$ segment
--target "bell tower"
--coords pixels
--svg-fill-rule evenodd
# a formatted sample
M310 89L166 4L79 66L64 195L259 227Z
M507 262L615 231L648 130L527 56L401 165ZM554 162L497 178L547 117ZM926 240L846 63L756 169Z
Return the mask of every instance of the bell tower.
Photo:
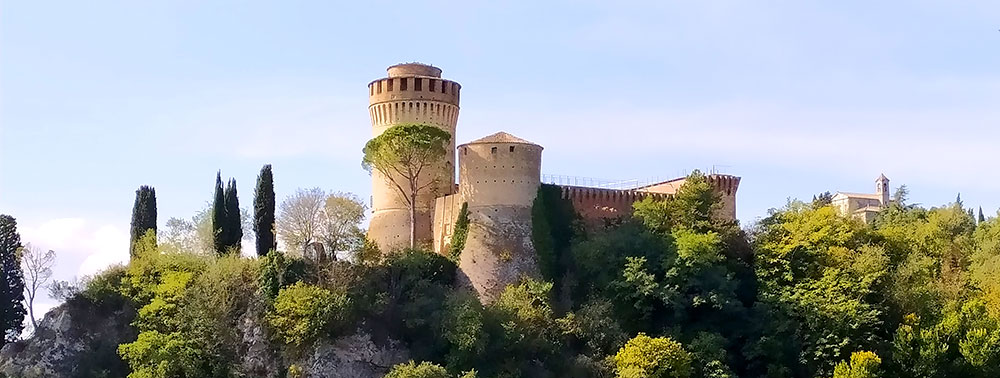
M441 78L442 69L419 63L405 63L389 67L387 77L369 82L369 110L374 137L378 136L391 127L403 124L423 124L437 127L449 133L452 137L446 148L448 152L444 158L420 176L420 182L428 183L435 179L435 183L418 194L416 205L416 240L418 245L430 244L432 239L431 222L435 198L454 193L455 189L455 134L458 116L461 84ZM389 178L373 170L372 175L372 204L373 214L367 235L384 251L407 246L409 242L409 218L407 202Z
M881 204L884 207L889 205L890 196L889 191L889 180L884 174L880 174L876 181L876 194L880 196Z

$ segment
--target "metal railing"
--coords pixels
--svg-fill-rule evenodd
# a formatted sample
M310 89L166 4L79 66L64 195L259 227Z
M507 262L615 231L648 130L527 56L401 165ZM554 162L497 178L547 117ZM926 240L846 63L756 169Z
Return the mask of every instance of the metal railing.
M669 177L658 176L641 179L614 180L589 177L565 175L553 174L542 174L541 182L548 184L610 189L621 190L634 189L688 176L691 171L684 170L673 176ZM725 174L719 166L714 166L710 169L701 171L706 174Z

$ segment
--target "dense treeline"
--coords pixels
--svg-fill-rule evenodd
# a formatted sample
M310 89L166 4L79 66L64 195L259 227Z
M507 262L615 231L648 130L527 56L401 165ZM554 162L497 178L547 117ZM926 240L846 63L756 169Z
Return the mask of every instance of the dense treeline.
M821 194L813 203L791 202L747 228L712 216L721 205L707 180L695 172L671 201L646 200L636 204L633 218L587 229L552 188L543 186L533 207L534 239L542 275L508 287L495 302L484 305L458 282L453 259L422 250L380 251L367 241L348 243L351 259L320 259L274 251L255 259L232 254L196 253L158 244L151 233L133 246L133 261L90 280L73 299L134 309L136 339L98 357L117 369L102 372L140 377L310 376L309 367L294 362L313 345L360 331L404 342L414 361L395 366L386 377L882 377L995 377L1000 369L1000 219L977 217L959 201L931 210L907 204L904 189L871 225L838 215ZM242 371L238 364L244 351L241 329L248 318L263 325L276 360L263 371Z

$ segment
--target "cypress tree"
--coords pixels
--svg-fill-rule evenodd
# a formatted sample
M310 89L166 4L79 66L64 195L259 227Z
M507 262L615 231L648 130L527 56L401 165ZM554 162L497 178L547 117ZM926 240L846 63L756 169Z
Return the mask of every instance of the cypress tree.
M254 219L253 228L256 235L256 252L258 256L266 256L269 251L276 248L275 237L275 196L273 188L273 177L271 165L268 164L263 166L257 179L257 183L254 196Z
M23 328L23 323L26 312L24 305L24 289L25 285L19 256L21 247L20 237L17 231L16 221L13 217L6 215L0 215L0 274L3 278L0 284L0 329L3 333L3 337L0 341L0 347L11 341L16 340Z
M135 244L146 234L148 230L152 230L155 234L157 227L157 211L155 189L149 186L141 186L136 193L131 222L130 235L130 256L135 256Z
M232 250L239 255L241 244L242 236L242 230L241 217L237 194L236 181L231 178L226 187L224 192L225 210L225 215L226 219L224 229L224 233L226 236L226 251Z
M224 233L226 229L226 210L224 193L221 178L221 171L217 175L212 212L213 245L218 255L222 255L226 252L225 249L227 237Z
M978 209L978 223L980 224L986 221L986 219L982 210L982 209L981 205Z

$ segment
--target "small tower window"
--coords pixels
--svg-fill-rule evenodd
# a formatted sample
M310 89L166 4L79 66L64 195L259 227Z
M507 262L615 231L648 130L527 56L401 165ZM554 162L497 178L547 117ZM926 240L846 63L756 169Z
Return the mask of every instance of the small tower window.
M491 153L494 154L496 154L498 149L496 148L498 147L492 147L491 149Z
M393 79L389 79L387 82L387 91L389 92L393 91L393 85L395 80Z
M417 91L422 91L422 85L423 79L419 78L415 78L414 81L414 90Z
M377 84L377 93L382 93L382 81L379 81Z
M509 148L509 152L514 152L515 148L515 146L510 146Z
M468 150L466 149L468 148L463 148L463 155L467 155Z
M400 90L402 91L406 91L407 89L408 81L410 81L406 78L401 78L400 81Z

